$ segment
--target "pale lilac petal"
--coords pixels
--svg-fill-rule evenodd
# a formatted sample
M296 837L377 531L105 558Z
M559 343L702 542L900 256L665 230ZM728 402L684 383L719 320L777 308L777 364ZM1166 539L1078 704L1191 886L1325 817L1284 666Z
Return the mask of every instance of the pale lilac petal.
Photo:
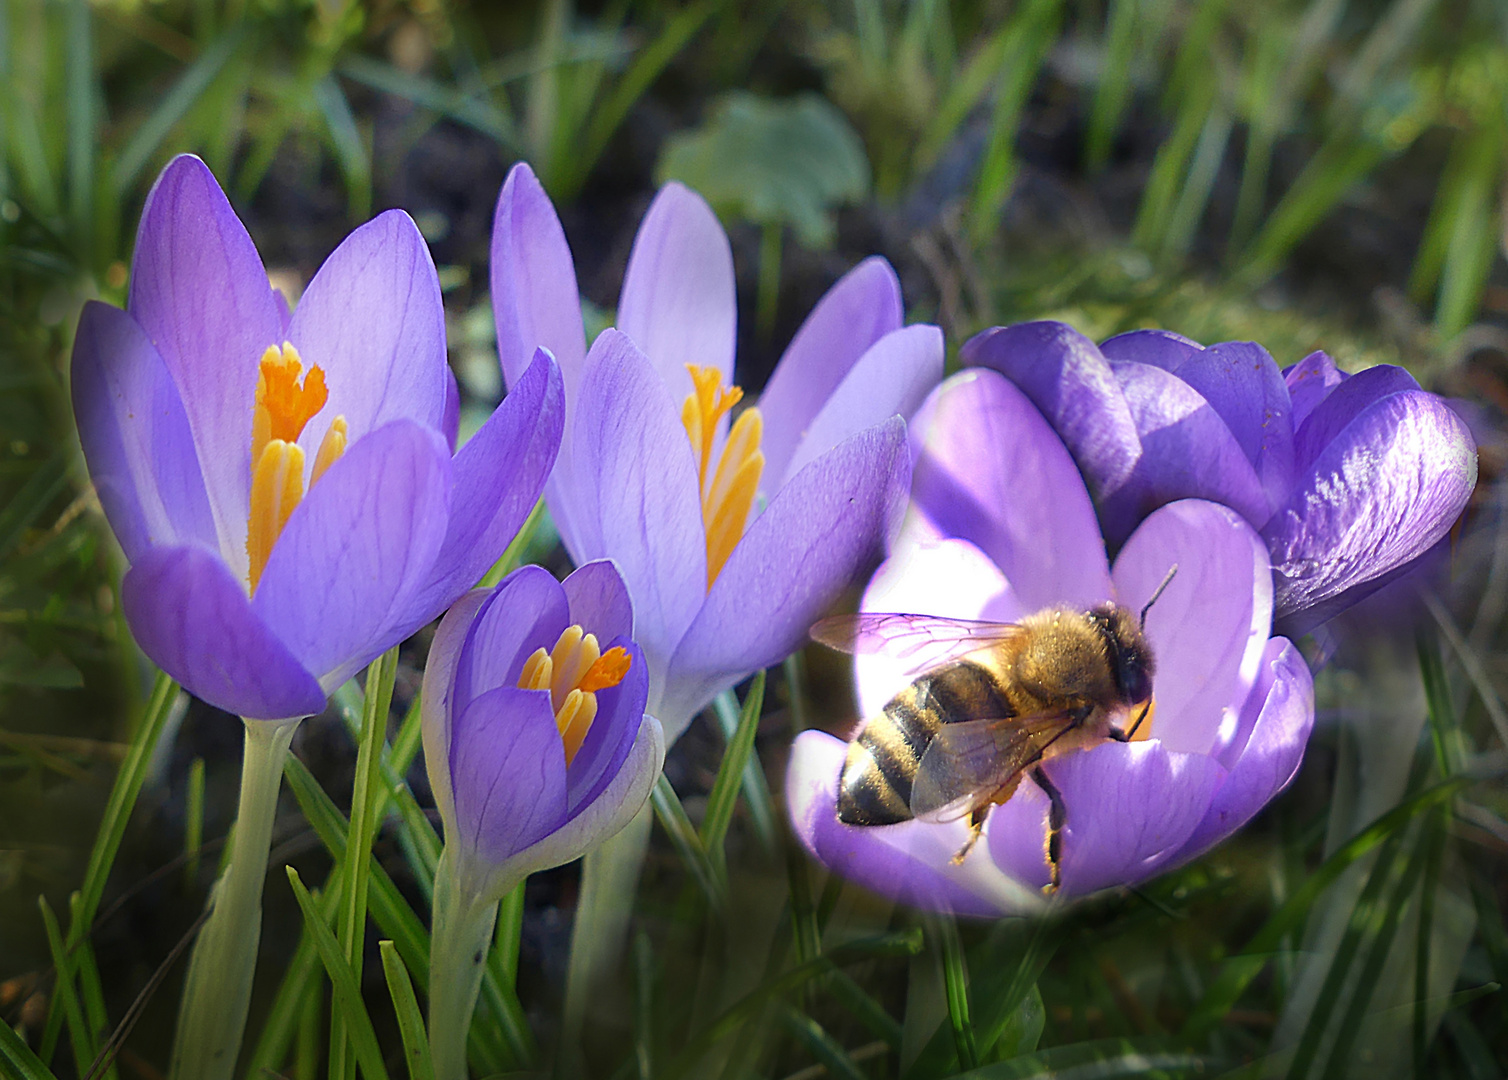
M437 275L426 244L414 223L402 210L391 210L354 230L325 261L298 302L287 336L306 365L322 368L330 396L325 407L305 428L299 440L312 460L333 418L344 415L353 441L395 420L406 419L441 433L444 429L448 382L443 304Z
M281 338L281 321L273 290L252 241L207 167L198 159L184 154L169 162L147 198L137 236L127 309L156 347L179 390L194 438L224 556L235 577L246 576L245 540L249 499L252 414L260 357Z
M1016 622L1034 609L1024 607L1009 583L989 557L967 540L951 538L925 544L900 543L871 578L860 603L861 612L924 614L958 619ZM856 698L862 716L871 717L923 671L936 667L966 650L950 644L923 644L902 661L883 653L858 654L854 660Z
M435 633L425 663L425 672L421 690L421 731L426 769L432 792L443 821L454 821L454 809L449 766L449 750L451 738L451 719L456 711L456 672L462 658L462 649L478 611L493 594L492 590L476 589L460 598L445 615Z
M903 326L904 312L899 281L887 260L874 255L854 267L825 293L799 328L759 397L764 423L763 451L766 457L766 477L782 479L797 470L790 465L791 456L818 413L861 356L880 339Z
M626 586L614 563L609 558L588 563L575 570L562 583L569 605L571 620L604 641L619 637L633 637L633 608Z
M313 715L324 707L326 695L313 674L307 671L252 608L244 588L214 553L197 547L153 548L137 558L122 582L122 606L134 637L148 657L193 694L218 707L250 719L289 719Z
M712 210L700 196L678 183L669 183L657 194L639 229L628 262L617 314L617 325L647 356L677 404L694 390L685 365L711 366L721 371L725 383L731 383L736 333L736 295L731 249L726 235Z
M439 434L402 419L360 439L317 481L293 512L272 551L252 602L256 612L311 672L317 672L327 689L334 688L403 636L393 629L428 576L444 535L450 492L448 455Z
M566 790L564 749L550 705L549 692L508 687L495 689L470 702L454 720L449 758L458 836L445 838L471 851L483 862L500 864L559 827L566 817Z
M549 652L571 621L564 591L556 580L540 566L526 565L507 576L479 608L468 631L464 652L454 674L455 689L451 703L452 715L471 700L499 687L517 687L525 661L539 647Z
M1113 571L1118 602L1138 612L1175 564L1178 571L1146 616L1146 631L1157 661L1153 687L1156 705L1151 735L1173 751L1207 754L1231 738L1239 708L1257 677L1271 625L1272 591L1270 567L1264 545L1248 524L1227 507L1199 500L1186 500L1164 506L1149 516L1125 544Z
M160 356L127 312L90 300L81 315L73 349L71 387L78 432L95 490L128 560L134 561L150 547L193 544L215 550L219 543L182 400Z
M1061 793L1067 813L1060 858L1062 893L1075 896L1144 880L1175 858L1203 819L1227 772L1210 756L1171 752L1156 739L1143 742L1107 743L1090 750L1066 754L1047 765L1045 771Z
M1047 855L1050 801L1039 786L1026 775L1007 803L995 807L989 812L980 844L980 855L986 854L1004 872L1030 888L1040 890L1051 883L1051 870Z
M560 375L549 355L543 351L479 430L454 457L449 526L425 587L415 595L404 621L408 633L434 618L454 597L480 579L505 550L537 502L558 451L565 408Z
M1391 394L1364 410L1323 451L1297 485L1289 501L1262 530L1276 574L1276 616L1282 619L1404 564L1424 552L1444 534L1463 509L1476 482L1476 450L1464 422L1436 396L1417 391Z
M970 540L995 561L1029 612L1057 603L1087 608L1109 596L1108 565L1093 507L1073 460L1039 411L1016 385L991 370L972 370L953 376L933 392L910 428L915 463L911 510L904 535L908 541L921 542L951 536Z
M1132 473L1142 452L1136 425L1109 363L1092 341L1065 324L1045 321L992 329L974 337L962 347L965 364L991 367L1005 375L1031 399L1067 447L1082 474L1091 495L1104 514ZM1134 527L1135 520L1122 514L1114 520L1107 519L1107 529L1118 540Z
M1299 768L1315 715L1312 675L1299 652L1286 639L1272 638L1263 657L1262 676L1245 705L1239 738L1220 756L1230 773L1216 793L1205 816L1175 860L1191 859L1239 829L1294 778Z
M847 438L894 415L910 418L942 376L945 349L941 330L931 325L915 325L888 334L864 353L808 423L790 457L787 469L778 473L768 458L768 438L765 442L767 456L764 491L775 492L793 475ZM774 411L761 398L761 414L767 424Z
M885 897L930 910L973 916L1025 913L1042 907L1041 896L1000 872L979 848L957 866L951 860L967 838L967 826L962 820L943 825L912 822L880 827L850 827L836 819L837 787L847 744L819 731L805 731L794 740L786 778L786 796L793 829L808 851L831 870Z
M1366 409L1392 394L1421 391L1419 384L1405 369L1391 365L1379 365L1352 376L1336 387L1314 407L1298 430L1296 436L1296 466L1302 475L1334 439Z
M630 662L629 670L619 684L596 692L597 712L585 738L567 769L568 815L573 816L597 799L619 770L630 751L644 716L649 684L648 673L641 650L628 638L621 636L600 641L603 653L619 647L626 649Z
M447 364L446 373L447 378L445 407L442 419L441 431L453 455L458 441L459 431L460 395L458 383L454 373Z
M673 650L699 608L706 589L706 554L696 467L688 437L677 412L652 366L625 335L609 329L599 336L588 356L576 411L577 429L573 447L575 475L581 479L576 502L586 549L572 554L581 561L602 557L613 558L633 598L637 638L653 671L664 671Z
M1292 424L1296 431L1313 410L1335 387L1349 377L1338 369L1331 358L1322 351L1316 351L1282 372L1292 400Z
M712 696L748 673L777 663L805 641L810 625L836 602L861 569L878 557L903 508L910 473L903 421L895 417L847 440L795 476L748 529L723 568L673 656L658 713L672 742ZM636 614L643 612L635 592Z
M537 871L559 866L574 860L622 830L644 805L662 768L665 750L664 737L659 723L653 716L642 717L628 754L612 779L592 801L583 806L562 825L513 857L496 872L510 881L517 881Z

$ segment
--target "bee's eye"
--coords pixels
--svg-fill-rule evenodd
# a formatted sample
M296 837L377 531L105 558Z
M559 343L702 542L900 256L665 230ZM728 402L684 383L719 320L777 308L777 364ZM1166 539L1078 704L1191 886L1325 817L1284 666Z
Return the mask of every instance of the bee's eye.
M1120 674L1120 684L1126 700L1131 703L1138 704L1149 699L1152 693L1151 680L1145 664L1137 656L1127 656L1122 658Z

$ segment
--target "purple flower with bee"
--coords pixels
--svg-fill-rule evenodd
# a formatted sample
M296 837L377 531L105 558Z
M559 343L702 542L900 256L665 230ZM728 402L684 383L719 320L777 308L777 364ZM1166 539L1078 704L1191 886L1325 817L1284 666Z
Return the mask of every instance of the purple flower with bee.
M1044 888L1070 897L1137 882L1198 855L1244 824L1295 775L1314 717L1311 675L1289 640L1271 636L1273 578L1265 544L1248 522L1226 506L1200 499L1180 499L1156 509L1128 536L1111 565L1087 489L1064 445L1025 393L994 371L973 370L944 381L918 413L911 428L915 475L911 505L899 538L864 594L859 617L819 625L816 634L855 650L856 693L865 722L850 743L813 730L797 738L787 776L787 798L796 831L811 854L836 871L886 895L927 908L980 916L1019 912L1041 905ZM842 819L854 795L886 807L895 824L855 825Z
M1166 330L1141 330L1113 337L1099 346L1063 323L1035 322L988 330L963 345L964 362L995 369L1010 378L1040 410L1067 445L1087 484L1110 545L1119 546L1154 509L1189 496L1220 502L1236 511L1260 534L1269 552L1275 576L1275 616L1286 633L1300 634L1382 586L1430 549L1460 515L1476 482L1475 440L1457 413L1400 367L1381 365L1347 376L1321 351L1282 371L1264 348L1252 342L1227 342L1207 348Z

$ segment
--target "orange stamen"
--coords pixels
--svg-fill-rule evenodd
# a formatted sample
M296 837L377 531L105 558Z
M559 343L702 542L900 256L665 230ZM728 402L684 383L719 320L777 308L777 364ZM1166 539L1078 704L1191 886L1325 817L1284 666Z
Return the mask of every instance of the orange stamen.
M247 545L249 561L249 580L251 591L255 591L275 543L293 510L303 498L304 451L295 443L275 439L265 445L253 471Z
M762 437L762 418L757 408L746 408L730 430L715 470L709 479L717 424L742 397L742 390L737 385L723 389L720 369L687 364L695 388L682 405L682 419L698 461L698 480L707 546L707 585L709 590L743 534L760 482L765 459L760 448Z
M563 632L550 653L539 647L524 663L518 684L521 689L550 690L551 704L569 765L584 741L597 712L596 692L619 684L630 669L631 658L625 649L616 646L603 654L594 634L584 633L580 625L572 625Z

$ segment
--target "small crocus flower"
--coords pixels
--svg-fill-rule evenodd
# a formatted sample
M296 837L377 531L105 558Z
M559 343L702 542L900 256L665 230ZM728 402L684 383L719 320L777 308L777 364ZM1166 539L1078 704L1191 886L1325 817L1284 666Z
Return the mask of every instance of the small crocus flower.
M663 762L664 740L659 721L645 714L649 680L643 655L633 640L633 612L624 583L610 562L584 564L561 584L539 567L527 566L511 574L492 590L476 590L459 600L442 622L429 652L421 708L426 766L444 827L445 847L437 874L430 1010L431 1041L438 1077L464 1077L464 1044L498 900L528 874L573 860L618 832L642 808Z
M1057 756L1042 766L1067 808L1060 860L1062 894L1070 897L1137 882L1198 855L1248 821L1296 773L1315 713L1309 669L1289 641L1271 634L1272 576L1265 546L1249 524L1226 506L1199 499L1176 500L1147 515L1110 565L1088 493L1063 443L1022 391L994 371L976 370L954 376L934 391L911 425L916 468L911 508L900 536L863 597L861 608L1009 622L1052 605L1084 610L1109 600L1138 612L1176 564L1177 572L1146 616L1145 631L1155 657L1152 708L1130 742L1111 742ZM1046 854L1050 800L1029 779L987 817L982 838L960 862L954 858L969 835L965 820L853 827L837 819L838 780L848 745L824 732L806 731L796 739L787 778L787 798L796 832L813 855L832 869L882 894L923 907L973 915L1015 914L1039 906L1051 873ZM855 665L860 712L872 718L916 671L889 657L867 654Z
M91 301L81 316L73 357L73 401L83 448L101 503L130 564L121 592L127 622L147 655L195 695L248 719L293 719L319 712L330 690L446 608L499 556L535 501L554 459L563 421L563 383L550 357L534 357L501 407L457 454L455 383L448 369L440 288L426 245L408 215L391 210L356 230L329 256L292 312L272 288L253 243L205 164L182 155L164 169L142 211L126 310Z
M1275 613L1287 633L1302 633L1379 587L1442 538L1465 506L1477 476L1475 444L1466 425L1442 399L1427 392L1402 368L1384 365L1347 376L1321 351L1282 371L1265 349L1251 342L1228 342L1207 348L1171 332L1145 329L1113 337L1099 346L1063 323L1035 322L988 330L963 346L964 362L996 369L1015 382L1039 408L1069 448L1089 487L1110 544L1118 546L1151 511L1176 499L1194 497L1220 502L1239 512L1261 535L1271 555L1275 578Z
M942 374L943 340L935 326L905 326L898 282L889 265L876 257L859 265L829 290L799 330L755 406L732 415L743 394L732 382L736 310L731 248L713 212L699 196L675 183L661 189L639 229L625 275L615 330L604 332L587 351L571 254L552 205L527 165L509 174L497 206L492 244L492 291L503 373L511 386L536 347L548 348L563 368L568 414L561 455L545 493L551 512L573 560L614 559L635 599L638 633L650 672L650 706L673 741L712 697L750 672L778 662L802 642L807 627L876 553L898 517L909 476L903 420Z

